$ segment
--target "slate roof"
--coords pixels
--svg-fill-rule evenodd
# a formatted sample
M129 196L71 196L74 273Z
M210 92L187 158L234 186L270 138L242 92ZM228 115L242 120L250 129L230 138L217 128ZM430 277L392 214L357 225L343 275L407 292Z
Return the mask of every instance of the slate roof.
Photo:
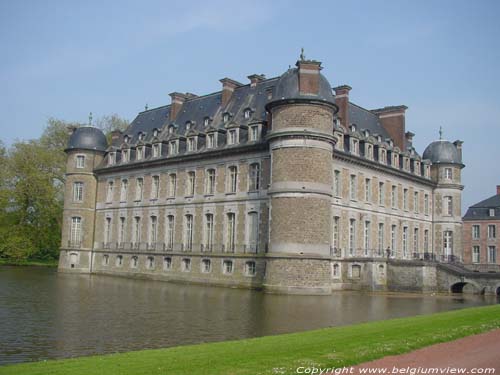
M493 196L471 206L467 211L463 219L466 220L500 220L500 193ZM489 216L490 209L494 209L494 216Z
M434 164L446 163L455 164L461 164L462 162L460 155L455 145L449 141L443 140L437 140L428 145L423 154L423 159L429 159Z
M106 151L108 146L107 141L105 136L101 130L94 127L88 126L83 126L75 129L75 130L71 135L68 142L67 150L76 149L94 150L101 151Z

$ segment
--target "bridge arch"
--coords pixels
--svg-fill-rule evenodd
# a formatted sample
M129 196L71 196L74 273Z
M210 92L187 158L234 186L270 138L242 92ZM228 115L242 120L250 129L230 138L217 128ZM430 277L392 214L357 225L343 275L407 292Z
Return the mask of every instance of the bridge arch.
M484 287L481 287L475 283L470 281L464 280L465 281L460 281L452 283L450 287L450 292L453 293L461 293L480 294L484 294Z

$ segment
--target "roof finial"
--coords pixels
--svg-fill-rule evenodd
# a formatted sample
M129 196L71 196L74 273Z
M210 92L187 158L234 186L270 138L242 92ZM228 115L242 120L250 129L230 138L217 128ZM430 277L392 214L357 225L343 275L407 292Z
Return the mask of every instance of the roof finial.
M148 105L146 102L145 107L145 111L149 110L148 109Z
M440 140L444 139L442 137L443 133L442 126L440 126L439 133L439 140Z
M92 122L93 116L91 111L89 114L89 118L88 116L89 120L89 126L92 126Z
M300 59L301 61L305 61L305 58L304 49L302 46L301 50Z

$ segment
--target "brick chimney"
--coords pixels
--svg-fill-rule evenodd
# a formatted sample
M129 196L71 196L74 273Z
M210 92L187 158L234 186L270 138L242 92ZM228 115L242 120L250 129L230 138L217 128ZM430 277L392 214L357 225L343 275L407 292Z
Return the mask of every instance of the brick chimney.
M405 112L408 107L402 105L398 106L391 106L378 109L371 110L371 112L377 115L383 128L386 130L390 137L394 140L394 144L398 147L403 151L405 150Z
M265 79L265 75L261 74L262 75L257 74L253 74L246 77L251 81L250 86L250 87L254 87L261 81Z
M453 143L457 149L457 150L459 154L460 160L462 163L462 147L463 141L457 140L453 142Z
M321 66L321 62L316 61L312 60L305 60L301 59L297 61L296 66L298 67L299 79L299 93L302 95L319 95L319 82Z
M352 88L347 85L342 85L332 89L335 91L335 103L339 109L338 114L337 114L340 120L341 125L347 130L349 127L349 93Z
M171 98L171 102L169 120L171 122L175 121L176 118L184 103L187 99L188 97L184 94L178 92L174 92L169 94Z
M222 107L226 106L230 99L235 89L236 88L242 85L242 84L236 81L229 78L224 78L219 81L222 83L222 104L221 102Z
M500 195L500 185L497 185L496 188L496 194L499 195Z

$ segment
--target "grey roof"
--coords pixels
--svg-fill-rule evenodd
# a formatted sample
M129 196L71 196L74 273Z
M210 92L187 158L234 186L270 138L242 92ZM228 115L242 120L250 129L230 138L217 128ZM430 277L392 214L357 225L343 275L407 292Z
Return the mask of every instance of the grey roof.
M105 151L108 146L107 142L106 137L100 129L94 127L88 126L83 126L76 129L72 134L69 139L68 143L67 150L76 149L83 149L90 150Z
M431 160L432 163L437 164L442 163L461 164L462 162L460 155L455 145L449 141L443 140L437 140L428 145L423 154L423 158Z
M463 219L466 220L483 220L487 219L492 220L496 220L500 219L500 193L493 196L471 206L467 211ZM494 209L494 216L490 216L490 209Z
M335 102L331 86L327 79L321 74L319 74L319 91L318 95L302 95L299 91L299 74L297 68L289 68L279 79L273 94L273 100L292 99L310 99L312 98L327 101L333 103Z
M379 121L378 116L369 110L363 108L353 103L349 102L349 120L351 124L356 124L358 130L365 129L369 130L372 135L376 134L381 135L384 139L390 137L386 131L382 126Z

